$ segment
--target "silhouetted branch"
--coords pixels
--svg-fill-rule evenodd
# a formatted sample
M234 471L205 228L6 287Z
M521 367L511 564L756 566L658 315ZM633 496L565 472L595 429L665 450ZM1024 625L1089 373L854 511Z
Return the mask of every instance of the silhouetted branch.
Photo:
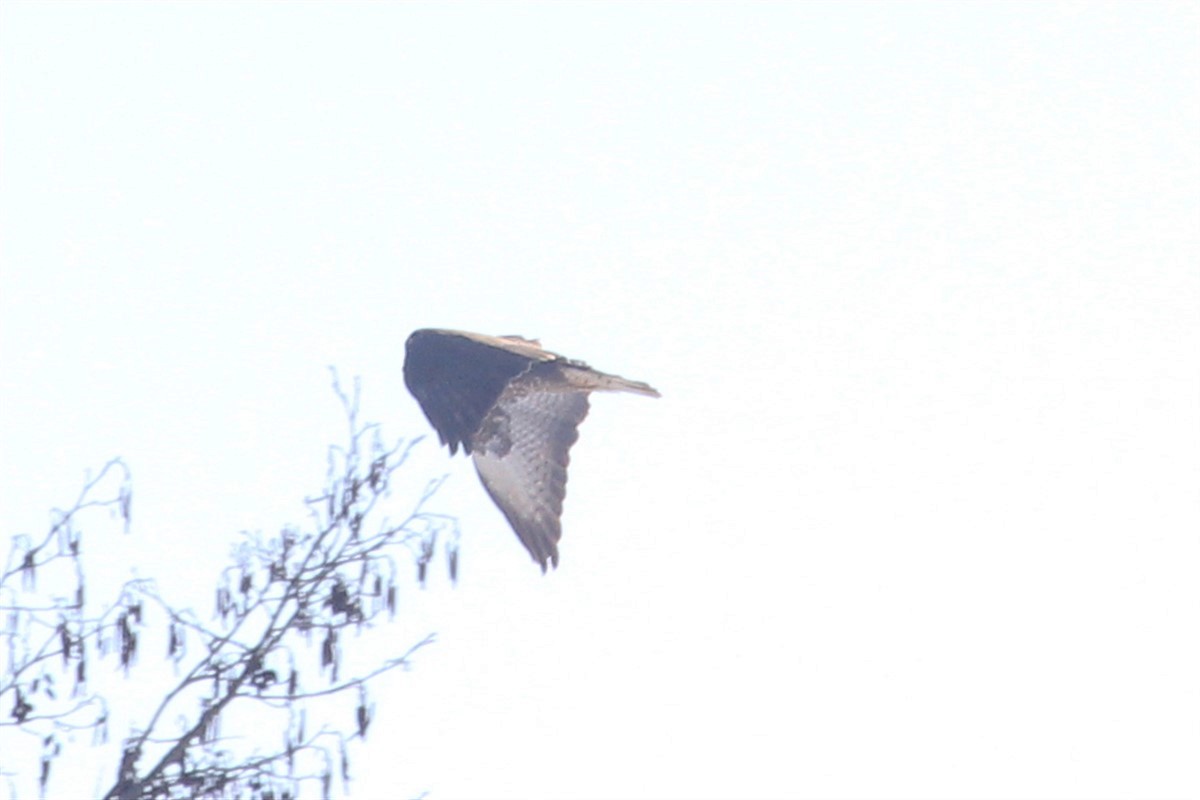
M116 635L130 587L124 587L118 599L97 616L85 615L85 575L81 564L82 540L79 523L84 513L107 509L111 516L120 516L127 531L131 512L131 473L121 460L109 461L94 478L89 478L72 506L53 510L48 531L36 544L27 534L13 537L6 565L0 576L0 609L5 613L3 669L0 673L0 709L8 708L8 716L0 716L0 731L10 729L41 739L44 754L40 782L44 789L49 773L49 762L61 752L59 734L94 728L103 737L108 708L104 698L90 691L87 680L88 647L103 649L110 638ZM39 576L48 579L39 590ZM59 685L65 672L67 685Z
M14 709L4 724L44 737L40 784L44 793L52 764L63 747L53 732L91 728L105 741L109 722L108 704L100 697L86 694L86 671L96 656L114 655L126 673L137 664L144 628L161 619L166 633L166 659L176 668L176 678L139 728L125 738L115 780L105 797L123 800L135 798L296 797L307 782L327 796L335 777L350 781L348 741L366 736L376 712L367 690L370 682L386 672L410 666L414 653L435 641L432 633L410 645L400 656L352 668L343 653L344 631L368 629L394 617L401 570L394 556L402 552L413 560L420 583L438 546L446 552L453 580L457 561L458 530L455 519L426 510L445 477L427 483L409 512L393 520L383 512L395 474L404 466L418 439L385 444L379 426L359 421L359 382L347 394L334 372L332 382L348 424L345 444L329 448L325 486L304 501L309 519L306 528L284 527L276 536L245 535L230 564L216 576L213 620L207 622L190 609L177 609L151 580L130 581L99 617L85 618L81 543L74 521L83 510L106 508L129 524L130 508L129 472L119 460L111 462L86 485L71 510L56 511L50 531L39 543L16 539L0 583L4 611L9 614L7 667L0 688L0 701ZM349 692L355 699L347 730L327 725L306 733L306 721L318 704ZM34 599L38 575L57 561L74 567L66 598ZM244 739L227 735L231 708L255 709L253 731ZM76 675L70 701L51 708L42 698L57 693L54 674L65 669ZM264 732L278 722L281 746L263 754ZM98 494L106 474L122 476L116 493Z

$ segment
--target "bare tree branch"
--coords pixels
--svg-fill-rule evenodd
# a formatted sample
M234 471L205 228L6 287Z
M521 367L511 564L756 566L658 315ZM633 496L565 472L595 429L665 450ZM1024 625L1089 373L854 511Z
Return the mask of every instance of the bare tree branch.
M64 752L60 732L92 728L105 741L109 723L108 702L87 692L86 673L96 657L114 656L127 675L136 666L146 625L164 624L168 658L178 675L139 728L125 738L115 780L104 797L119 800L138 798L296 797L307 783L326 797L336 776L350 782L348 742L365 737L376 712L368 691L370 683L386 672L411 666L413 655L436 640L432 633L411 644L401 656L353 667L343 654L344 631L370 629L395 616L397 589L403 573L395 555L410 558L421 584L437 549L445 551L453 580L457 561L457 520L426 509L446 477L428 482L409 512L394 521L384 513L392 482L419 440L384 443L379 425L359 421L360 383L347 394L334 372L332 383L347 420L346 443L330 448L324 489L305 500L309 520L305 528L285 527L275 536L245 535L228 566L216 577L214 619L206 622L192 610L176 608L152 580L126 582L115 601L94 617L86 617L80 534L74 522L83 511L107 510L129 525L132 492L129 471L120 460L112 461L87 482L72 508L54 513L50 530L38 544L17 536L0 579L0 609L8 615L6 667L0 681L0 701L13 710L0 724L44 738L39 786L45 792L53 762ZM308 716L321 717L319 705L344 694L354 698L347 729L323 723L314 733L306 732ZM70 567L63 597L36 591L39 575L58 563ZM256 721L249 736L229 736L230 710L236 706ZM54 675L67 669L76 676L69 697L61 697ZM280 747L263 754L263 731L278 723ZM115 491L101 492L113 476L120 477Z

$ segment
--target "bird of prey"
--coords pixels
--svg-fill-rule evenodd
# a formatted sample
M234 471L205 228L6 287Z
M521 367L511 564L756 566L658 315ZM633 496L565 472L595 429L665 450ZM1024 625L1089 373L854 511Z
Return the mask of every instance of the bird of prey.
M460 446L471 455L483 485L544 574L548 562L557 567L562 511L570 449L577 439L577 428L589 411L588 396L591 391L625 391L655 397L660 394L647 384L611 375L543 349L538 341L515 336L494 336L450 330L424 329L415 331L407 340L404 381L443 442L454 455Z

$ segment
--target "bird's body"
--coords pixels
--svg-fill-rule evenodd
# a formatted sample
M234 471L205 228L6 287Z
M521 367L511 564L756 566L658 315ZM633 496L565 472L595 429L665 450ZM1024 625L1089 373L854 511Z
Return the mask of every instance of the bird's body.
M647 384L600 372L584 364L542 349L539 342L514 336L499 337L451 330L425 329L414 332L407 341L404 380L441 439L454 455L460 446L472 457L483 484L535 561L545 570L548 562L557 566L560 522L570 448L578 437L577 428L589 412L588 394L593 391L626 391L656 397L660 394Z

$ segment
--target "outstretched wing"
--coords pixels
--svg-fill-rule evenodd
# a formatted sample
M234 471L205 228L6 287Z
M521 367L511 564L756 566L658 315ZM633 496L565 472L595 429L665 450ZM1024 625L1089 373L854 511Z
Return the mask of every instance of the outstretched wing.
M565 494L570 449L578 437L578 426L588 414L587 391L572 391L560 380L545 381L534 372L514 381L501 395L471 443L474 463L485 488L506 517L522 543L545 573L547 562L558 565L557 544L561 536L560 520Z
M537 341L515 336L498 337L445 329L425 329L414 332L407 341L404 380L442 441L455 454L459 446L472 455L482 483L533 558L545 573L548 563L557 566L569 452L578 435L578 426L588 414L588 394L593 391L632 392L658 398L659 393L647 384L594 370L584 363L544 350Z
M452 455L461 444L467 453L471 453L471 438L511 381L526 372L532 365L557 357L542 350L535 343L513 337L495 337L447 330L425 329L414 332L407 341L404 369L405 382L444 444L449 445Z

